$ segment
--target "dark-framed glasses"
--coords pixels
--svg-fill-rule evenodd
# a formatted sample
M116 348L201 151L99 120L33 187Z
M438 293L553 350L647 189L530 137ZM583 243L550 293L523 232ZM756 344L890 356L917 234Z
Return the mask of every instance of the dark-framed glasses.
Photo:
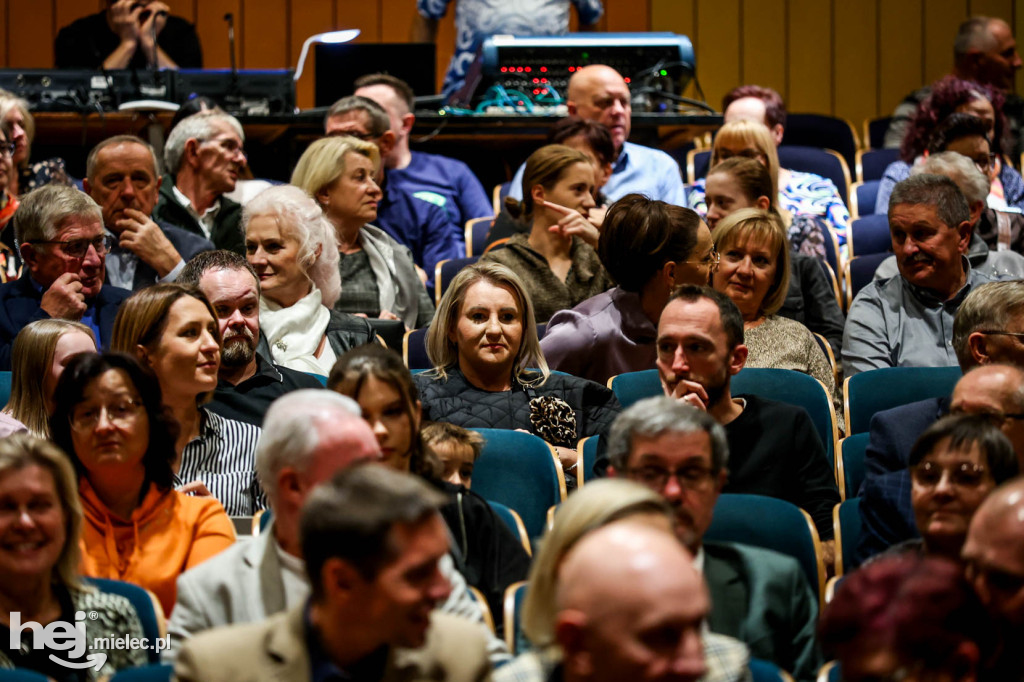
M75 408L72 412L69 419L72 430L79 432L91 431L99 422L103 413L106 413L108 422L120 428L127 428L134 423L142 406L140 401L125 398L106 405L82 405Z
M674 476L681 487L692 490L698 490L704 488L711 480L714 472L709 467L697 465L688 465L675 469L669 469L662 467L650 465L627 468L627 474L634 480L659 491L664 489L670 478Z
M82 239L63 241L31 240L27 243L34 244L58 245L63 253L72 258L84 258L86 255L90 246L94 248L98 256L103 256L108 253L115 243L115 238L111 235L105 234L91 239Z
M948 474L950 483L959 489L970 489L977 488L985 481L987 469L983 466L967 462L958 463L949 468L944 468L934 462L926 461L910 468L911 477L914 482L923 487L936 487L940 482L944 475Z

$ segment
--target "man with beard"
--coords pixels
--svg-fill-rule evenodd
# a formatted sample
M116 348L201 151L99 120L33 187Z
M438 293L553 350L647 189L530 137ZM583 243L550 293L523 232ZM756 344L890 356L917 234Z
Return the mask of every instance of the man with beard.
M244 257L230 251L218 250L201 253L187 263L177 281L198 287L210 301L216 313L222 338L222 345L218 384L213 400L206 406L222 416L260 426L271 403L284 393L303 388L322 388L322 384L313 376L271 363L268 352L260 353L259 302L260 290L257 276Z
M954 316L970 290L982 283L1007 277L1000 275L987 275L972 267L966 255L972 234L971 214L966 198L951 178L921 173L896 184L890 199L888 213L892 247L900 275L871 282L856 295L848 314L843 343L843 367L846 376L881 367L906 366L924 367L955 366L958 362L952 340Z
M643 400L624 411L613 423L608 441L609 475L631 479L659 493L672 507L677 518L676 533L694 556L694 565L703 575L711 597L711 610L706 623L712 632L737 638L747 644L753 657L770 660L800 680L813 680L823 660L815 642L817 607L812 588L795 559L775 552L735 543L704 542L703 536L711 524L714 507L734 463L724 429L711 414L664 396ZM699 313L699 302L688 304Z
M748 351L743 342L743 321L740 312L727 296L708 287L685 285L668 301L659 320L657 340L657 368L666 395L705 411L724 427L731 453L730 476L724 492L757 494L783 499L800 507L811 515L829 556L833 539L832 509L841 499L822 444L806 411L801 408L749 395L732 397L730 389L730 379L744 367Z

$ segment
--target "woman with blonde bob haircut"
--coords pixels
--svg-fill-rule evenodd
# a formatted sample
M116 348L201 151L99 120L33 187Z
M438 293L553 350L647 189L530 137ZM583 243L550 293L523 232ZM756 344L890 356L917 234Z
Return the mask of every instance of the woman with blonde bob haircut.
M379 228L369 223L375 220L382 193L375 180L380 162L379 151L374 144L347 136L335 136L317 140L308 147L299 160L292 175L291 184L301 188L317 202L336 233L342 294L332 306L340 312L366 315L373 318L400 319L409 330L428 324L433 314L433 305L417 272L410 250Z
M22 423L32 434L46 438L50 437L48 420L55 407L54 391L62 371L72 357L81 352L96 352L95 338L91 329L82 323L59 319L36 320L26 326L16 335L12 349L12 379L10 399L3 411Z
M496 678L504 681L516 679L558 679L557 675L548 674L562 662L562 653L556 639L555 626L559 611L558 586L560 569L567 555L589 533L617 522L646 525L674 536L675 514L661 495L642 485L622 479L603 479L590 483L569 498L558 510L553 527L545 536L534 558L522 612L522 630L535 648L500 670ZM705 654L706 675L700 679L720 680L734 679L738 659ZM712 648L719 652L726 650L746 652L741 643L726 636L705 632L700 636L706 653Z
M820 230L832 230L841 245L845 243L850 218L848 210L832 181L817 175L781 167L774 139L768 128L761 121L737 120L725 124L716 134L711 156L708 175L721 163L731 158L749 158L757 160L768 169L775 199L772 203L781 215L788 230L794 249L824 258ZM698 212L702 217L711 212L713 205L712 189L706 177L696 181L688 194L689 206ZM714 231L713 219L709 217L709 225ZM804 247L804 240L810 240L811 244Z
M338 357L350 349L372 341L375 335L366 320L333 310L333 306L342 291L338 267L339 255L334 229L316 202L300 188L289 185L270 187L256 196L245 206L242 219L247 260L257 274L260 284L260 329L274 363L299 371L326 376Z
M0 506L7 511L0 520L0 532L5 536L19 535L38 539L32 552L17 549L6 542L0 548L0 611L8 622L14 613L19 613L21 622L35 622L44 627L52 623L76 623L76 612L88 612L89 618L82 622L87 648L73 661L85 663L86 654L104 654L105 661L98 670L90 669L80 679L91 680L106 679L118 670L146 664L146 651L137 648L133 651L110 648L94 648L93 644L110 639L110 633L131 637L142 637L143 630L135 609L124 597L100 591L82 580L79 570L81 559L80 539L83 525L83 517L74 470L67 456L55 444L26 434L18 434L0 440ZM51 662L44 652L27 653L6 647L0 652L0 668L28 668L51 678L67 680L67 669L60 664ZM54 650L57 657L69 658L68 653Z
M800 322L776 315L784 303L789 286L790 256L785 230L781 219L776 213L758 209L741 209L722 219L713 232L716 248L721 258L718 270L712 276L712 287L724 293L736 304L744 319L744 343L748 349L747 367L781 368L799 371L818 379L826 388L834 402L835 380L827 358L809 330Z
M572 376L550 373L539 346L532 301L521 279L509 268L498 263L478 262L459 271L441 301L438 315L427 334L427 352L434 370L413 376L421 396L424 420L443 421L467 428L519 429L534 433L556 447L563 465L570 470L575 466L578 439L605 431L621 409L613 393L603 385Z
M175 487L183 491L216 497L231 516L251 515L266 506L265 496L256 478L254 452L260 433L259 427L223 417L202 406L212 395L218 383L221 338L216 314L205 295L195 286L165 282L138 291L121 304L113 328L111 350L130 355L152 371L160 385L163 404L173 416L180 430L174 444L177 459L172 463Z

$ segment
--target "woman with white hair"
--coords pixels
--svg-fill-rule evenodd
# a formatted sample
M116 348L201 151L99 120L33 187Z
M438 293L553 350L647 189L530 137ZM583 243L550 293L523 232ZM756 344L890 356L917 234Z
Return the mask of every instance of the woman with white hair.
M366 320L332 309L341 292L337 242L333 228L315 201L298 187L283 185L270 188L260 193L246 205L242 220L245 237L246 258L256 271L261 288L260 307L261 346L265 340L272 362L300 371L326 376L338 357L348 350L375 340L375 334Z
M383 194L374 179L381 161L379 151L374 144L348 136L323 138L311 144L296 165L290 182L313 197L334 229L337 237L337 262L345 292L334 306L336 310L377 318L402 320L408 330L429 325L435 308L416 271L411 252L381 229L371 224L377 217L377 210Z

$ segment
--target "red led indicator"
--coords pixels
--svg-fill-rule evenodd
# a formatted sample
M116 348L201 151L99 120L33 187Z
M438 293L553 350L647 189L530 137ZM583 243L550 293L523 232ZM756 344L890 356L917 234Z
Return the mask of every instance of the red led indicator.
M507 72L507 67L501 67L501 72Z
M528 73L532 71L531 67L526 67L525 70Z
M575 67L570 66L568 69L569 72L571 73L575 71Z
M542 66L541 68L540 66L540 71L543 72L547 72L547 67Z
M627 77L628 78L624 78L624 80L627 84L631 82L631 79Z

